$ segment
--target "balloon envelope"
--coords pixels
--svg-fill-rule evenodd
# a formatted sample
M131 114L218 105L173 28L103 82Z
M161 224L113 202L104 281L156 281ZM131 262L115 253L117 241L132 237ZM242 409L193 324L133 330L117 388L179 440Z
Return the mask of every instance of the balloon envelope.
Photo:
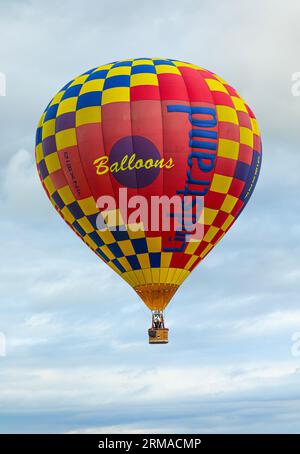
M100 258L133 287L151 310L163 310L179 286L228 231L247 203L256 184L261 162L261 143L258 125L253 112L237 92L216 74L192 64L168 59L141 58L115 62L95 68L73 79L56 94L43 113L38 126L36 138L36 159L38 171L45 191L58 212L74 231ZM186 217L200 228L197 235L191 235L187 225L178 230L175 225L179 218L177 210L167 202L174 196L191 198ZM166 211L158 221L153 215L152 198L166 196ZM149 218L154 217L154 225L146 225L145 217L135 216L138 203L145 204L143 213ZM105 201L115 203L104 210ZM170 220L172 225L164 226L162 222ZM120 191L125 189L127 194L120 196ZM127 199L122 206L122 197ZM104 195L108 198L99 202Z

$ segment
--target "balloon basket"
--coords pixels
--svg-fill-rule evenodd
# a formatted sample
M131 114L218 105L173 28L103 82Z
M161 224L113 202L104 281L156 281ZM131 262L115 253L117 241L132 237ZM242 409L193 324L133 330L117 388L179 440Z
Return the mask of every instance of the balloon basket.
M168 335L169 329L167 328L155 328L151 327L153 328L149 328L148 332L149 338L149 344L164 344L168 343Z

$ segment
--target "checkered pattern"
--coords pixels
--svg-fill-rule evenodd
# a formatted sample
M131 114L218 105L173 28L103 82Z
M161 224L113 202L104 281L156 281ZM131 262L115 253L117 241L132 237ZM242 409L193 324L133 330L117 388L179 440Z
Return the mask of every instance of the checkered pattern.
M255 185L261 161L261 143L258 125L253 113L237 92L218 76L204 69L189 63L174 60L142 58L116 62L95 68L74 79L59 91L46 108L38 125L36 140L36 160L39 174L45 190L57 211L83 241L104 261L134 287L144 284L157 283L167 283L180 285L193 269L221 239L236 219L248 201ZM204 226L204 236L202 241L191 241L183 252L163 252L163 237L125 224L118 210L105 220L107 224L119 225L118 231L101 231L96 223L99 212L90 182L85 173L80 152L79 130L85 126L102 124L102 110L108 105L116 103L136 103L147 100L163 102L167 100L184 101L196 105L200 98L205 102L212 103L216 109L218 124L218 144L214 173L209 190L205 197L205 207L199 220ZM209 91L209 99L203 99L204 90Z

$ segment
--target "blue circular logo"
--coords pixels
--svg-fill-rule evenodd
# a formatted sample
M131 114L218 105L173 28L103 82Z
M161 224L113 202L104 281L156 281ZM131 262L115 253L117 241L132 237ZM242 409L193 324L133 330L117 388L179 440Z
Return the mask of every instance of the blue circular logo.
M121 185L130 188L142 188L149 185L158 177L160 170L160 166L161 156L155 145L147 138L140 136L126 136L115 143L111 150L109 158L109 165L113 176Z

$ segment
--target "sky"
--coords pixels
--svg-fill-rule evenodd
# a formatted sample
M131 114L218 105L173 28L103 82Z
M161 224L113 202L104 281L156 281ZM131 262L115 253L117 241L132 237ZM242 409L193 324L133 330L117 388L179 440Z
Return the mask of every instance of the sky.
M297 0L207 1L198 0L102 1L74 1L0 0L0 71L6 77L6 96L0 96L0 234L1 238L0 313L0 433L300 433L300 241L300 161L299 146L300 96L292 96L293 74L299 72L300 4ZM38 179L34 161L35 131L40 115L54 94L71 79L89 69L112 61L141 56L174 58L191 62L217 73L238 90L254 111L261 128L264 154L260 178L251 200L235 225L185 282L166 311L171 340L168 345L150 346L146 341L150 314L132 289L86 247L59 217L45 195Z

